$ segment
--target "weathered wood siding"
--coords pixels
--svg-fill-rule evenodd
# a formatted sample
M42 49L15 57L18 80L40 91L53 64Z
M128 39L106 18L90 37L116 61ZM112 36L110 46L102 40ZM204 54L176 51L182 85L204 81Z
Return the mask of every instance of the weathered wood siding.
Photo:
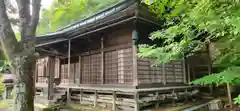
M82 72L82 77L81 79L82 83L87 84L100 84L101 82L101 55L99 54L92 54L94 55L89 55L83 56L81 61L82 67L81 66Z
M105 55L105 70L104 68L105 74L105 80L104 80L106 84L132 84L133 80L132 69L132 49L130 48L125 48L127 49L122 49L115 51L106 52Z
M138 75L138 85L144 84L145 86L147 83L147 86L151 87L151 84L160 84L164 85L171 84L184 84L186 80L186 76L185 63L182 61L174 61L170 62L167 64L155 66L151 66L154 64L154 60L153 60L146 58L138 58L137 62L138 66L137 65ZM144 44L153 45L153 44L161 46L161 45L163 41L159 40L155 41L152 41L149 37L152 32L158 29L158 27L157 26L146 23L139 23L137 29L138 29L139 37L138 44Z
M47 84L49 77L50 73L52 76L53 74L55 78L60 78L60 60L58 58L48 57L44 57L46 58L41 58L37 60L36 64L35 79L37 84ZM50 67L53 67L54 69L55 70L50 70ZM54 65L55 66L50 66L50 65ZM52 72L53 71L55 72Z
M137 60L138 66L138 83L141 84L147 84L160 83L165 84L180 83L184 83L185 78L186 78L184 73L185 73L184 65L183 62L179 61L170 62L170 63L162 65L154 66L153 65L154 60L153 60L146 58L138 58L138 62Z
M68 75L68 66L67 59L63 59L61 63L61 84L85 84L89 85L94 84L124 84L131 85L133 84L132 63L132 58L133 58L131 45L132 41L131 36L132 30L131 28L117 27L119 28L109 30L103 34L95 34L86 39L78 40L84 44L79 44L78 48L82 48L82 52L78 53L77 57L72 57L71 60L70 71L70 75ZM73 48L77 46L77 42L75 40ZM75 50L78 50L76 47Z

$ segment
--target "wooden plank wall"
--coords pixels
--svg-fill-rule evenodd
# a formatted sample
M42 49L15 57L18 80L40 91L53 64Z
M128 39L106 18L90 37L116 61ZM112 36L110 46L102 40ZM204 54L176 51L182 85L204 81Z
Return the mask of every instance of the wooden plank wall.
M96 54L84 56L80 57L82 58L81 67L82 65L81 69L82 71L81 82L83 84L100 84L101 82L101 54L97 53L99 54Z
M186 77L184 77L184 67L183 62L179 61L173 61L175 62L171 62L165 65L165 76L166 84L171 83L184 83L184 81Z
M105 55L105 70L105 79L104 77L105 84L132 84L133 82L132 67L133 69L132 62L132 48L125 48L127 49L122 49L115 51L106 52Z
M102 34L98 34L92 36L94 37L87 38L90 40L84 40L85 44L81 48L87 49L77 55L78 60L71 60L71 64L70 66L71 72L69 76L67 72L68 70L67 60L62 60L61 67L61 80L62 80L61 84L88 84L86 85L93 84L124 84L131 85L133 84L132 65L132 57L133 59L131 44L131 34L132 30L128 28L120 28L118 29L114 29L114 31L110 31L102 35L102 37L97 37ZM96 48L97 46L101 46L97 49Z
M68 74L68 64L61 64L60 76L61 80L61 84L74 84L78 82L76 81L80 81L75 77L79 77L77 75L79 74L78 67L79 63L71 63L70 66L70 74Z
M184 83L185 78L184 69L184 65L182 61L177 61L171 62L167 64L156 66L152 66L153 64L153 60L146 58L138 58L137 62L138 64L138 78L139 84L145 84L160 83L164 84L177 83Z
M56 78L60 78L60 60L58 58L54 58L46 57L45 58L41 58L37 60L36 65L36 71L35 75L36 83L39 84L47 84L48 79L49 75L50 74L54 74L55 79ZM53 65L55 65L50 67L54 67L54 72L51 72L51 70L49 70L51 63Z
M151 60L147 58L138 58L137 62L138 64L138 78L139 84L157 83L163 83L163 70L162 66L151 67L152 63L151 65Z
M48 58L40 58L42 59L38 59L36 63L36 75L35 73L36 77L36 83L39 84L46 84L47 82L47 75L48 77L47 73L48 75L47 70L48 65L47 67L48 64L47 61L48 63Z

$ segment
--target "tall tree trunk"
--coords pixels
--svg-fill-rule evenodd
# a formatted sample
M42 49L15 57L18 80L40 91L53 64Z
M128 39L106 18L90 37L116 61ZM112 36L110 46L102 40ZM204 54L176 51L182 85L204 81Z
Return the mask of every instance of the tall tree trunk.
M17 65L15 72L17 78L16 79L14 86L14 102L13 107L14 111L34 111L34 93L35 89L34 82L34 77L35 61L36 61L34 56L33 55L30 55L26 56L22 56L16 57L15 62L16 67Z
M32 15L30 12L30 0L16 0L18 5L19 14L20 18L19 17L20 24L21 40L19 43L16 39L15 35L13 31L8 17L6 13L6 8L4 0L0 0L0 37L1 45L3 49L9 60L12 70L11 70L13 74L16 74L16 79L14 85L14 96L13 111L34 111L34 93L35 91L34 76L36 59L35 54L35 33L39 18L39 13L41 0L32 0L31 4L32 6Z

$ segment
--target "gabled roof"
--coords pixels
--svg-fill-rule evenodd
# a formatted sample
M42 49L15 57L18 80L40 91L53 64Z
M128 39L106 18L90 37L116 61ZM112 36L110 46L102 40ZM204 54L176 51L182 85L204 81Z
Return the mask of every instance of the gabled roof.
M89 17L79 21L73 23L68 25L68 26L62 28L57 30L56 32L51 33L43 35L39 35L38 37L46 37L54 35L62 34L75 29L86 25L92 23L96 22L97 21L107 17L118 12L123 10L133 4L136 0L125 0L117 4L107 8Z
M58 42L65 41L69 39L74 37L90 31L97 28L100 28L107 25L115 23L115 22L135 16L135 11L138 10L138 1L140 0L125 0L115 5L101 11L85 19L78 21L67 26L56 31L56 32L38 36L37 39L37 47L43 46L44 45Z

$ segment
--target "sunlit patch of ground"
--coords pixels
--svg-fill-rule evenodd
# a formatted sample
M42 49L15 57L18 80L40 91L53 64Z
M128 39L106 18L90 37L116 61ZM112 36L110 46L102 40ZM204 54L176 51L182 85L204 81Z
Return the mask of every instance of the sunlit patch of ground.
M111 111L111 110L99 108L95 108L87 105L72 104L67 106L66 107L66 108L61 111Z
M8 100L4 101L0 101L0 111L11 111L12 104L12 100Z

